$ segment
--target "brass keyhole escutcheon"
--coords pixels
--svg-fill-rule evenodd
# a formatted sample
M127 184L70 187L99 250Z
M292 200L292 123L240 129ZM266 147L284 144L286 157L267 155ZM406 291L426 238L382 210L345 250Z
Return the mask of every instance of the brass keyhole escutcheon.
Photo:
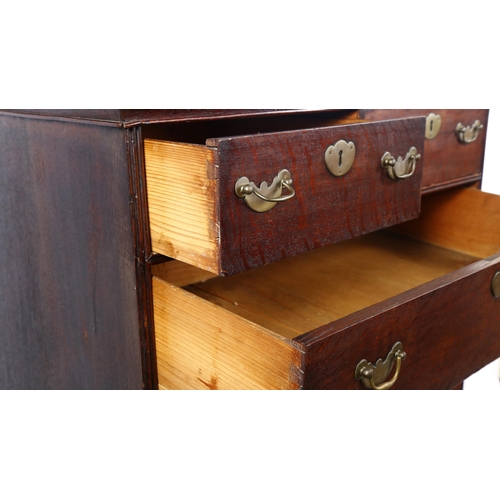
M438 134L440 130L442 120L440 115L435 113L430 113L426 119L426 123L425 138L429 140L434 139Z
M328 170L331 174L337 177L343 176L349 172L353 165L356 153L356 149L353 142L349 142L342 140L340 140L334 144L328 147L325 153L325 163Z

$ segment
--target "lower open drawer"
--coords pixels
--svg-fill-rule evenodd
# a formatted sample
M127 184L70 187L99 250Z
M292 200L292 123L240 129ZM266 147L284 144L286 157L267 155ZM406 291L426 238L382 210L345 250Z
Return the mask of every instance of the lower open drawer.
M153 291L159 386L170 389L356 389L365 387L356 377L356 368L363 359L374 364L380 358L384 359L398 341L406 354L393 388L441 389L453 388L484 365L500 356L500 297L500 278L494 279L500 269L500 198L474 189L459 189L424 196L421 217L390 230L366 235L229 277L218 277L183 263L173 261L153 267ZM394 379L394 368L389 368L387 378Z

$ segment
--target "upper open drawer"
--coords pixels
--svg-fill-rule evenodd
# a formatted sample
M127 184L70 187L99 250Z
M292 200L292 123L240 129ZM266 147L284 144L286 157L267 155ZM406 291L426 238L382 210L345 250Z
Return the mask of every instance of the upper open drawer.
M419 217L425 119L421 117L377 122L342 123L326 127L208 139L204 145L151 139L144 140L152 251L222 275L230 275L276 261L329 244L345 240Z

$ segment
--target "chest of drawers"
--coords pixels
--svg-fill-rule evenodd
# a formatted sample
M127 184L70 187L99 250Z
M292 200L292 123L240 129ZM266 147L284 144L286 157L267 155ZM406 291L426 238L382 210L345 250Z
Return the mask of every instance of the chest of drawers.
M73 388L268 389L451 388L500 355L500 238L500 198L480 191L488 112L481 110L314 110L59 111L29 111L1 113L2 177L1 194L6 209L0 226L6 246L2 257L4 345L0 382L4 388Z

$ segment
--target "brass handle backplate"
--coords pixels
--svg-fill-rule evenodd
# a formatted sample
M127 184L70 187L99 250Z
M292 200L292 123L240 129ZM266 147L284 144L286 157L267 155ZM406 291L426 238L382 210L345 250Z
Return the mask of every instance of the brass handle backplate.
M381 160L381 165L386 171L389 177L393 180L398 180L405 179L412 176L414 174L416 167L416 162L420 160L421 156L415 147L411 147L404 159L401 156L396 159L388 151L384 154Z
M465 126L461 123L458 123L455 130L459 141L464 144L468 144L474 142L477 138L480 130L484 128L483 124L479 120L475 120L471 126Z
M275 178L269 187L266 182L262 182L259 188L255 183L250 181L247 177L242 177L238 179L235 185L235 193L240 198L244 198L247 205L253 210L260 213L266 212L270 210L279 202L287 201L295 196L295 191L292 186L293 182L289 170L281 170ZM289 194L282 196L282 188L288 189Z
M364 359L358 363L355 372L355 379L361 381L365 387L375 390L387 390L394 386L399 376L402 362L406 358L406 354L402 349L402 342L397 342L390 351L385 360L379 359L374 365ZM395 363L396 367L393 377L388 381L386 381Z

